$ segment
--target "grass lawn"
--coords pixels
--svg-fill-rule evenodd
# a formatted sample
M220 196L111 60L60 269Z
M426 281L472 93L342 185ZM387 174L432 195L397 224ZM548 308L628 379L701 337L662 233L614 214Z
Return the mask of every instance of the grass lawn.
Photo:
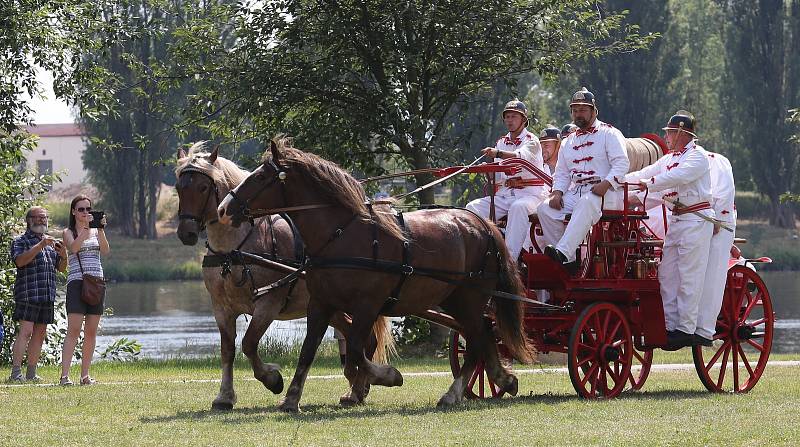
M800 432L798 368L770 366L755 389L747 395L716 395L706 392L693 371L653 371L643 391L608 401L586 401L576 398L567 373L521 374L519 397L495 401L470 401L447 410L436 409L435 403L451 382L450 376L407 376L403 388L373 388L366 405L345 410L336 405L347 384L343 378L308 380L299 415L286 415L275 410L278 399L251 378L247 365L236 365L238 403L231 413L210 412L209 408L218 388L217 382L182 382L191 379L217 379L216 359L193 361L139 362L131 364L98 363L92 373L105 384L92 387L40 387L28 385L0 388L3 416L1 445L262 445L699 445L745 444L796 445ZM448 370L445 360L402 360L396 363L402 372ZM323 359L311 372L312 376L339 372L332 362ZM666 356L657 355L655 360L688 361L685 352ZM57 377L57 371L52 366L39 372L49 381ZM774 356L778 359L798 359L794 356ZM288 383L291 371L283 372Z

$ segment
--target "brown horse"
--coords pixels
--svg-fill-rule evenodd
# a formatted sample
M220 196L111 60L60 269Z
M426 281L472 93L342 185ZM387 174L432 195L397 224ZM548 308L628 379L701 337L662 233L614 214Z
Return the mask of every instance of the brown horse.
M280 409L297 412L304 382L330 316L336 311L344 311L353 316L353 328L347 339L345 375L351 383L350 391L339 400L342 405L362 403L368 384L399 386L404 382L399 371L389 365L377 365L367 359L364 348L369 329L379 315L416 315L439 305L456 320L467 341L464 366L438 405L449 405L460 401L477 362L483 360L492 380L504 391L514 395L518 387L517 379L499 361L495 337L484 316L491 288L522 295L523 288L515 266L496 227L474 214L462 209L430 209L403 214L404 228L399 227L398 219L387 206L365 206L365 194L359 182L333 163L290 147L282 139L280 146L272 142L261 166L224 199L217 211L221 222L237 225L250 215L285 210L295 222L310 255L306 278L310 294L307 331L294 377ZM533 350L523 333L521 302L500 300L493 302L498 334L513 356L524 363L532 360Z
M236 318L242 314L253 315L242 341L242 351L249 359L255 376L267 389L277 394L283 390L283 380L276 364L263 364L257 352L259 341L273 320L287 320L305 317L309 297L305 281L301 279L295 285L277 288L254 302L253 288L267 285L282 277L281 273L253 265L249 266L252 277L245 273L243 265L230 265L230 272L223 276L221 266L203 267L203 276L206 287L211 296L214 316L220 333L221 345L222 379L219 393L212 403L212 409L231 409L236 401L232 380L236 333ZM277 214L256 220L254 227L244 226L238 228L217 224L216 211L220 197L245 178L248 173L218 154L217 149L210 153L204 152L203 142L191 146L189 154L179 151L176 172L180 220L176 233L185 245L196 245L201 229L207 225L208 244L217 253L229 254L232 250L240 249L246 252L269 255L273 253L280 257L290 259L295 255L295 242L291 226ZM385 363L388 355L394 348L388 318L375 323L370 341L370 351L376 360ZM333 315L330 323L344 334L348 333L350 324L346 316L340 312Z

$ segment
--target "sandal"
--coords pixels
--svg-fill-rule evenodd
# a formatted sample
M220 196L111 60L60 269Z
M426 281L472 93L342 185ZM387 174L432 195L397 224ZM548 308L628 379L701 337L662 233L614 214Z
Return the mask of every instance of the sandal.
M9 382L20 383L21 383L25 382L25 378L21 372L15 372L17 373L12 373L10 377L9 378Z
M61 376L59 384L62 386L69 386L73 385L73 383L69 378L68 376Z
M97 384L97 381L91 377L87 375L88 376L81 377L80 381L80 385L93 385Z

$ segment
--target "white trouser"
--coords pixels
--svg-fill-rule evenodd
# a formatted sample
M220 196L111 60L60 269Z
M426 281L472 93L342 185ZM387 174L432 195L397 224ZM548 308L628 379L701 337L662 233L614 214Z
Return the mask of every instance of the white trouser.
M647 210L648 219L644 223L656 237L663 240L665 237L665 233L664 206L662 205ZM671 212L667 208L666 212L667 220L671 216Z
M512 196L495 196L495 215L497 219L507 216L507 220L505 236L505 241L512 258L516 260L520 253L530 229L529 215L535 212L542 199L539 195L521 195ZM488 219L491 205L489 197L484 197L472 201L466 205L466 208Z
M553 245L567 257L568 262L575 261L577 249L586 236L592 226L599 221L603 209L620 209L622 202L622 196L620 192L609 189L602 199L590 191L592 185L585 185L580 188L565 192L563 196L563 206L561 210L557 210L549 206L549 201L545 200L539 207L537 211L546 244ZM565 229L563 222L565 215L572 214L569 222Z
M718 233L711 238L705 281L701 300L699 306L696 333L708 339L712 339L716 331L716 323L723 299L726 282L731 246L733 245L734 233L721 229ZM735 224L729 222L727 225L735 229Z
M688 334L694 334L697 326L699 303L703 294L703 288L708 260L713 224L707 221L689 220L678 220L674 215L670 220L664 243L663 252L658 274L667 330L672 331L676 329Z

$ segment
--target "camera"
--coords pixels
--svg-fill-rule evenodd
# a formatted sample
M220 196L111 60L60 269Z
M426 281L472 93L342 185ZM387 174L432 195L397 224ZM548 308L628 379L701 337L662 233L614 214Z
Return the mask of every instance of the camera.
M92 228L104 228L104 225L101 224L101 220L105 217L105 212L103 211L92 211L90 212L93 217L92 221L89 223L89 227Z

